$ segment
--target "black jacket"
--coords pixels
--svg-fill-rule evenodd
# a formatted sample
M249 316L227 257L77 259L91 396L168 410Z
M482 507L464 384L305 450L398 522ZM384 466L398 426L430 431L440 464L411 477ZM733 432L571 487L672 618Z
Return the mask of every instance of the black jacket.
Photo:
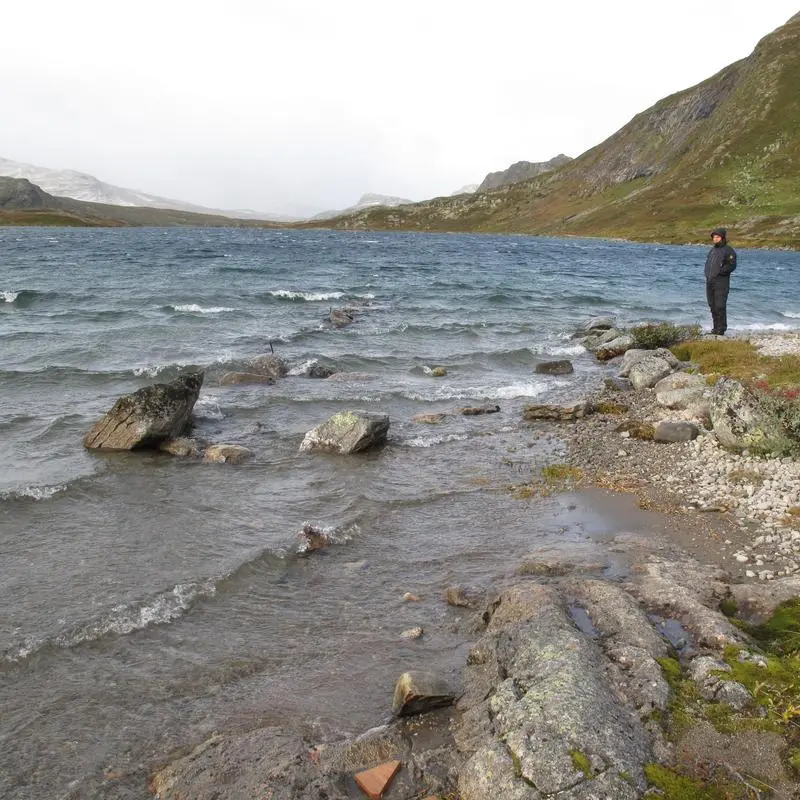
M711 282L715 279L721 277L726 279L736 269L737 258L735 250L724 240L711 248L708 254L705 265L705 277L707 282Z

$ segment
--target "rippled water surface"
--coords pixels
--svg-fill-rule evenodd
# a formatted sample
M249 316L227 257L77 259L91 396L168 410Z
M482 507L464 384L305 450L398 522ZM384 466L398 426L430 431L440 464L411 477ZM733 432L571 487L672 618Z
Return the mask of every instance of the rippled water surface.
M702 271L705 248L515 237L234 230L53 230L0 228L0 687L0 796L12 798L144 797L147 768L172 748L197 740L211 730L286 718L329 732L357 730L382 722L398 672L421 664L456 674L464 660L465 637L440 595L453 582L480 590L508 573L520 556L543 546L568 547L615 532L618 523L609 509L584 497L556 496L533 504L513 499L506 489L559 456L559 443L520 424L525 402L575 399L606 374L571 338L577 323L597 314L617 314L623 323L657 319L706 324ZM99 454L83 451L81 435L120 395L177 375L189 365L205 368L206 379L196 410L196 435L250 447L254 457L244 466L210 465L154 454ZM800 327L800 257L793 253L742 251L729 302L732 329ZM356 407L385 411L391 418L389 441L380 451L347 458L298 454L302 434L338 410ZM291 374L273 386L219 386L219 377L272 348L289 362ZM413 423L413 415L485 402L499 403L502 413L484 417L453 416L437 427ZM305 520L328 528L335 543L309 559L297 556L297 534ZM538 359L573 359L576 374L558 379L534 374ZM325 322L331 306L356 308L356 323L338 331ZM352 375L348 380L314 380L304 374L315 361ZM400 631L421 623L427 632L421 641L400 640ZM426 598L419 604L401 602L406 590ZM448 369L443 379L430 376L436 365Z

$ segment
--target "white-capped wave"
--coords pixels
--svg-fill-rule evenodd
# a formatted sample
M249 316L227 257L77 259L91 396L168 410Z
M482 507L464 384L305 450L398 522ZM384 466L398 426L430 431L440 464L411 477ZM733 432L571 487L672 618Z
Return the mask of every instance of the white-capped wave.
M320 301L338 299L344 296L344 292L340 291L322 292L309 292L286 290L275 290L268 293L275 297L289 299L301 299L307 301Z
M763 323L753 323L747 325L737 326L736 330L752 331L756 332L761 331L796 331L798 326L796 324L782 323L773 323L769 324Z
M66 491L67 486L62 484L50 486L27 486L19 489L0 491L0 499L5 500L20 498L29 498L36 501L48 499L61 492Z
M510 399L522 397L535 397L547 390L547 384L542 381L536 380L534 381L526 381L506 386L455 387L446 385L433 387L428 391L422 392L402 392L403 396L409 399L417 401L446 400L466 400L484 402L500 399Z
M19 292L17 292L6 290L2 290L0 293L0 297L4 302L11 303L15 302L18 296L19 296Z
M298 376L307 374L310 369L318 362L318 359L314 358L305 361L291 368L290 369L288 374L292 376Z
M132 371L137 376L142 376L155 377L163 371L169 368L177 365L167 363L167 364L146 365L134 367Z
M193 415L195 418L221 420L226 418L220 407L216 396L211 395L207 395L199 398L196 402L193 408Z
M780 313L784 316L788 318L800 318L800 312L788 311L784 311Z
M422 435L405 440L403 444L410 447L420 447L425 448L448 442L465 440L470 437L466 434L440 434L426 436Z
M550 355L566 356L575 355L579 355L585 352L585 347L580 344L572 344L568 345L545 346L542 351Z
M203 307L197 304L179 304L177 305L170 305L170 308L178 312L209 314L215 314L227 312L233 312L237 310L236 308L219 306Z
M143 602L117 605L95 620L71 628L51 638L37 640L28 637L20 644L4 653L1 659L7 662L16 662L24 659L32 653L48 645L64 648L70 648L86 642L95 641L107 635L125 635L155 625L167 624L184 615L198 599L213 596L216 592L215 581L209 580L204 582L179 584Z

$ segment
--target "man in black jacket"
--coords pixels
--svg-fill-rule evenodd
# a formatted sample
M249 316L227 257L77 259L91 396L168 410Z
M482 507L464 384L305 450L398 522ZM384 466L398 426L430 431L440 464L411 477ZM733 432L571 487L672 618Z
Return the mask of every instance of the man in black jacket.
M713 327L711 333L715 335L724 335L727 328L726 304L730 285L730 274L735 270L737 262L736 253L732 247L727 244L727 230L723 228L716 228L711 233L713 245L708 254L705 265L706 291L708 304L711 311Z

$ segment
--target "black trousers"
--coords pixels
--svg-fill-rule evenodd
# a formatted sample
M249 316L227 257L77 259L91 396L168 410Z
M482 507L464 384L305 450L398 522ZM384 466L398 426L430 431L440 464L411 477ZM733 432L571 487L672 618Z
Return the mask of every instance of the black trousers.
M712 332L719 335L723 335L727 328L727 316L726 307L730 283L728 276L711 278L706 284L707 301L711 312L713 325Z

